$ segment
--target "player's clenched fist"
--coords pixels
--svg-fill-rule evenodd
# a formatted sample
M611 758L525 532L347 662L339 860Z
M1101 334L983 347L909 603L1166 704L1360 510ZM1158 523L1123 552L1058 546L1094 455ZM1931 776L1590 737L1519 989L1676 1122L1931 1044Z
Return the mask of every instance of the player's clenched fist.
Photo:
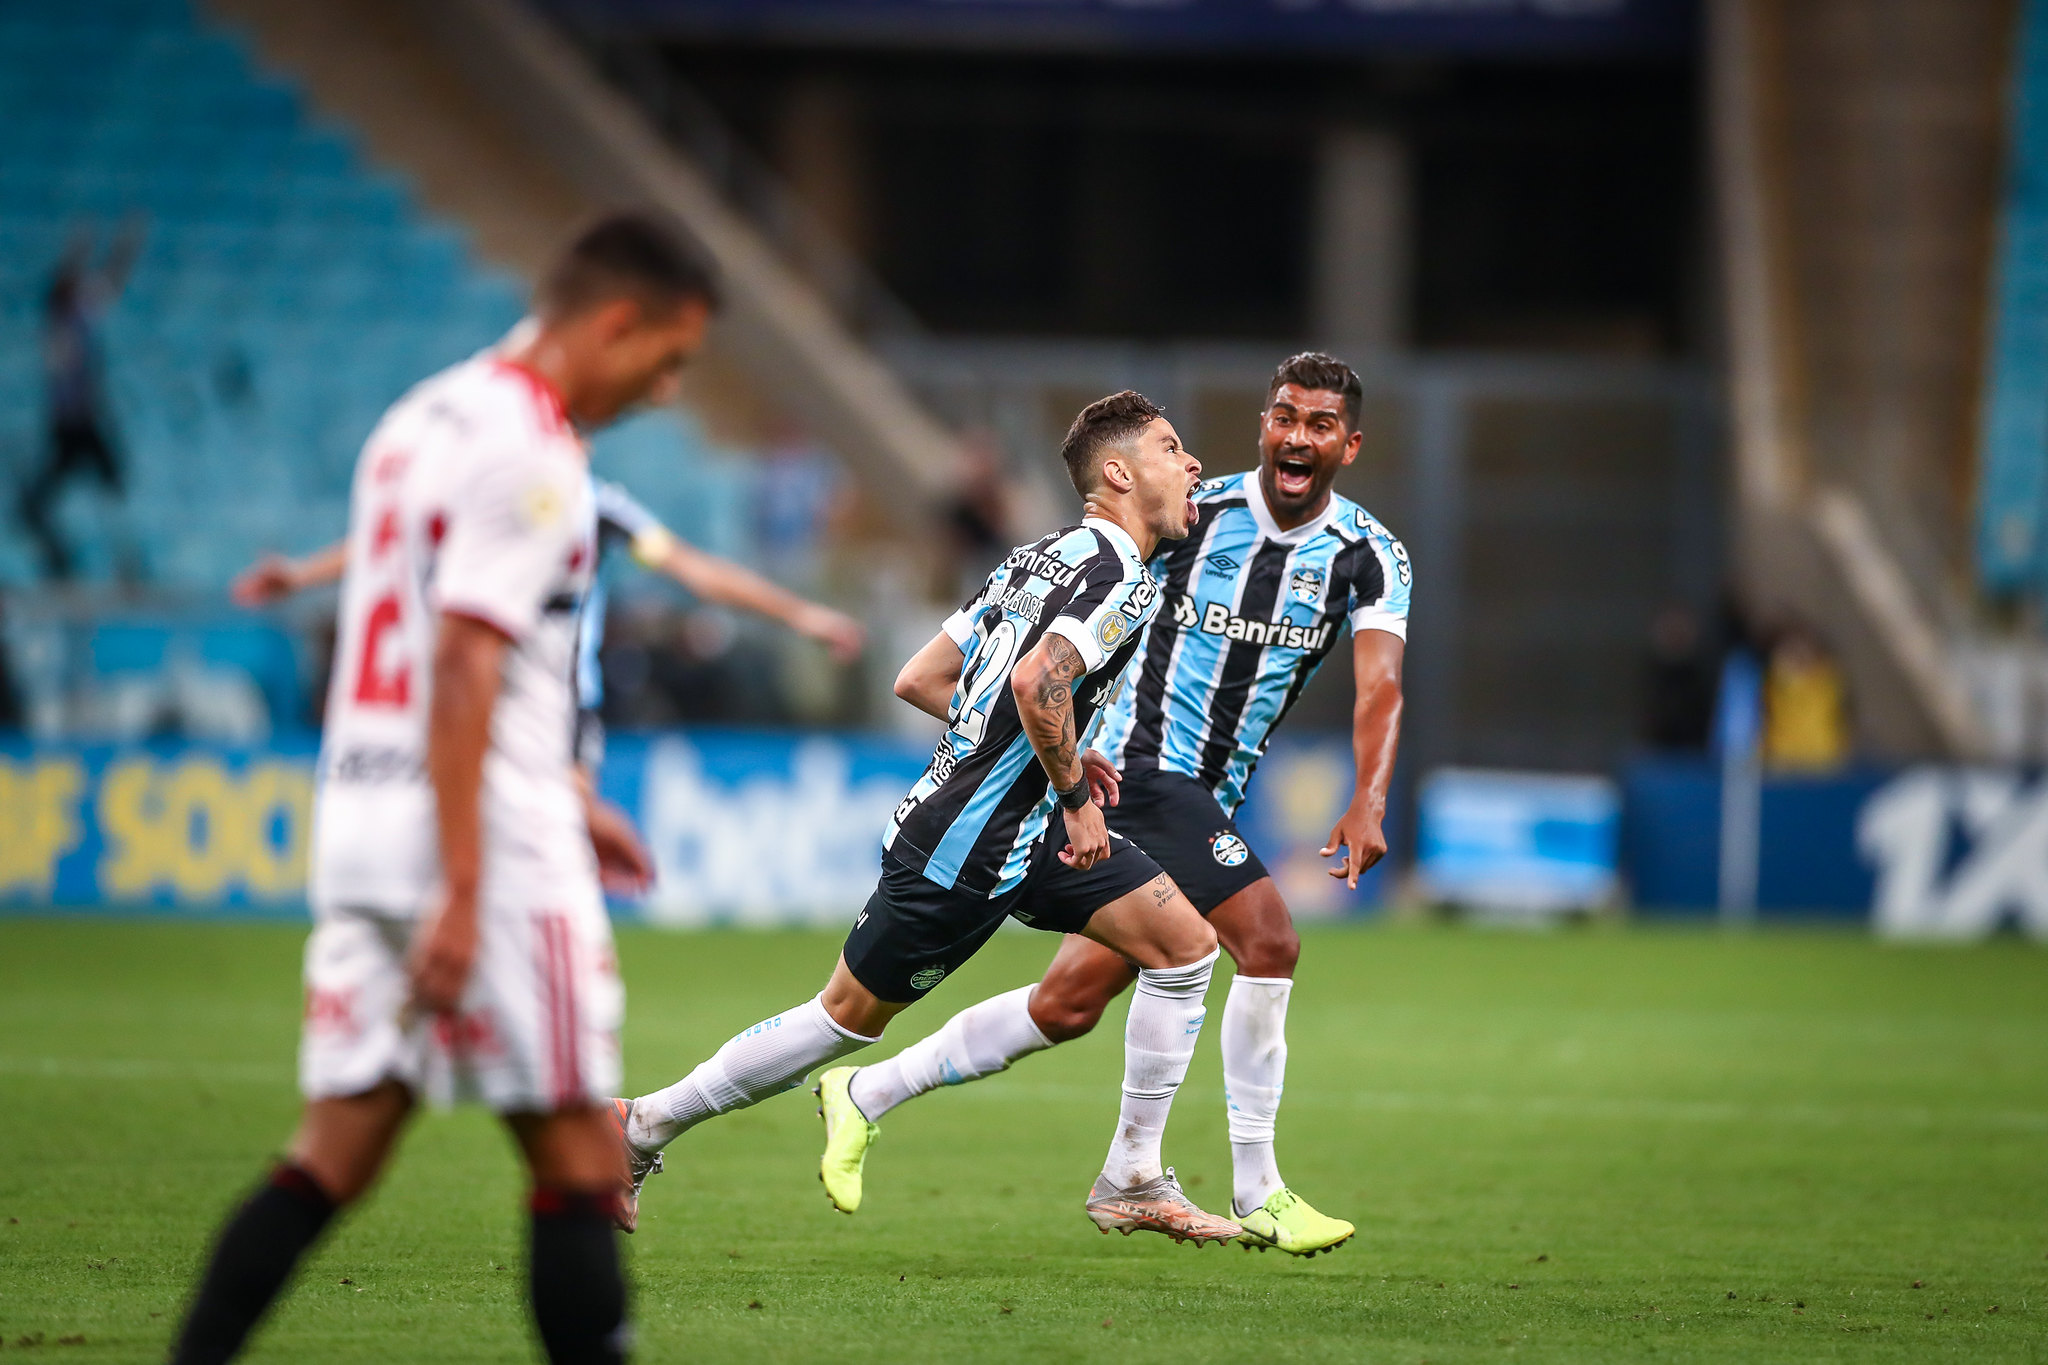
M478 949L475 897L450 895L414 942L409 963L413 1005L423 1012L439 1014L455 1012L460 1002Z
M1069 842L1067 848L1059 855L1062 862L1084 871L1110 855L1108 829L1101 810L1092 800L1078 808L1062 810Z

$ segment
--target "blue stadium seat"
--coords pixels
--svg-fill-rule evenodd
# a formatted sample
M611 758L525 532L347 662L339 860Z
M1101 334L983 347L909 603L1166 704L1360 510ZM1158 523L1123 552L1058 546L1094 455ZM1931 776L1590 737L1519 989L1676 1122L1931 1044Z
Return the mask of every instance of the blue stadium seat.
M110 412L130 469L125 502L82 485L67 494L57 515L82 546L86 573L103 578L138 566L164 583L215 590L258 549L308 549L341 534L355 456L384 408L418 380L493 343L522 315L525 291L517 280L479 261L459 225L423 218L402 178L366 166L351 135L311 117L296 91L260 69L241 37L203 25L186 0L0 0L0 268L0 464L20 468L40 455L42 407L38 310L49 272L81 227L103 244L124 220L141 225L141 250L125 293L103 324ZM745 557L749 466L711 448L695 424L666 414L644 417L600 439L598 461L694 540ZM0 583L21 583L36 574L36 557L15 520L0 506Z

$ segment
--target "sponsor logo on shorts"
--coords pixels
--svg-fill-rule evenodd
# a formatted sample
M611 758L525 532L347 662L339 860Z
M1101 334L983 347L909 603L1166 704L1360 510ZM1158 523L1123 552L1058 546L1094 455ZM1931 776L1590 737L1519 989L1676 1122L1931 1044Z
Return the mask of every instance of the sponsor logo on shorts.
M935 966L921 969L910 977L910 984L914 990L927 991L940 982L946 974L947 969L943 966Z
M1243 865L1249 857L1249 849L1244 840L1234 833L1223 831L1211 837L1210 844L1213 857L1221 866L1234 868Z
M340 783L374 784L416 781L424 778L423 762L418 754L407 750L381 746L351 745L326 762L325 775L328 780Z
M1114 649L1127 635L1134 624L1131 618L1119 611L1105 615L1096 628L1096 639L1105 650Z

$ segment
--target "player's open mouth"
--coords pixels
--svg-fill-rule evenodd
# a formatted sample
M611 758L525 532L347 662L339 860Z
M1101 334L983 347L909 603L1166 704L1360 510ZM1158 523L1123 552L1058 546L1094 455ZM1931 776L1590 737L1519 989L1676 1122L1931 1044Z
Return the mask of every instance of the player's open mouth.
M1275 487L1280 495L1287 498L1298 498L1306 495L1312 486L1314 475L1314 463L1308 459L1288 456L1277 457L1274 464Z
M1186 503L1186 516L1185 523L1188 528L1192 529L1197 523L1199 519L1199 510L1197 504L1190 497Z

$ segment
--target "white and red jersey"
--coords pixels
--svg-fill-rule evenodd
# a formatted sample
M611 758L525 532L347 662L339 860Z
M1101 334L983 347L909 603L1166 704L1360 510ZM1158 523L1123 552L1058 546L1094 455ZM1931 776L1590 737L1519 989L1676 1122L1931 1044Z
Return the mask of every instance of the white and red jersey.
M486 621L509 638L483 775L481 814L486 877L507 872L595 885L595 867L572 765L578 615L595 563L595 522L586 451L552 389L531 371L481 356L436 375L410 391L380 421L359 458L352 487L348 555L327 708L314 832L312 886L315 902L407 916L428 908L441 879L433 797L425 772L432 664L440 616L450 612Z

